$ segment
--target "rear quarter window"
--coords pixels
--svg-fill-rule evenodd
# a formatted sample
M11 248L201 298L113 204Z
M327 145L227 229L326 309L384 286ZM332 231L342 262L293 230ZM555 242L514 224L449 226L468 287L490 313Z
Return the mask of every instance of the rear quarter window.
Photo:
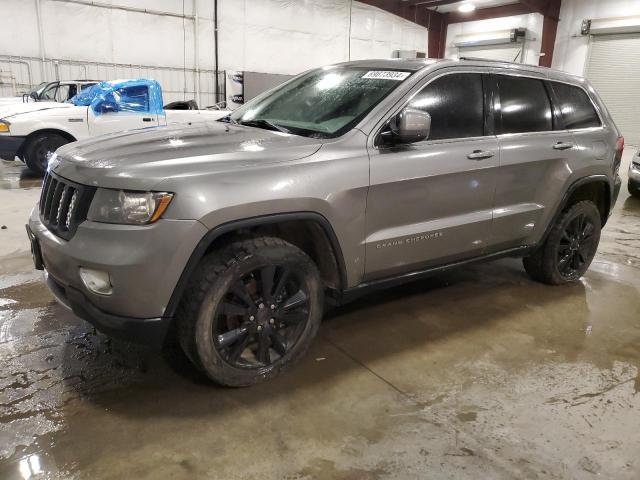
M498 110L500 122L499 133L520 133L553 131L551 103L542 80L531 78L503 75L496 75L499 97L499 106Z
M557 103L566 129L575 129L597 127L602 126L597 113L590 99L586 93L582 88L575 86L557 82L550 82L554 91Z

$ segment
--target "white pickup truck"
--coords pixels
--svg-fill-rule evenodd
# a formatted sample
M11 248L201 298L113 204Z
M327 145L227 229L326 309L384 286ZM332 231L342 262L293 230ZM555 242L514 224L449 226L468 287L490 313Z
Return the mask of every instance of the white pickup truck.
M31 170L41 174L46 170L49 158L60 146L83 138L129 130L175 124L188 124L219 119L229 114L227 110L164 110L160 85L155 80L139 79L102 82L81 92L66 103L44 102L33 102L17 104L0 105L0 158L11 159L18 157L26 163Z

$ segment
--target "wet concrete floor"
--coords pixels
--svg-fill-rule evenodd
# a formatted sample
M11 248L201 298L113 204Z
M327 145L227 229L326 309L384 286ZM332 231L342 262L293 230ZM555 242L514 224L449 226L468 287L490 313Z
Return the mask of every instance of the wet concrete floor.
M39 193L38 183L17 163L0 161L0 227L0 282L0 479L62 478L103 479L115 478L324 479L441 479L577 478L640 479L640 201L629 197L624 187L591 269L579 283L553 288L530 281L518 260L505 260L466 268L364 298L329 314L304 362L279 379L248 389L221 389L206 382L175 349L158 352L105 337L55 303L38 274L32 270L23 224ZM633 154L628 148L625 166Z

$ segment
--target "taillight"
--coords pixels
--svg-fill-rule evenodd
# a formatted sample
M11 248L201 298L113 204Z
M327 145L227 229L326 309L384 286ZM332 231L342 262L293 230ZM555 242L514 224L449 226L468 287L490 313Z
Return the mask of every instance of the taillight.
M623 136L619 136L616 143L616 149L615 153L613 166L614 168L614 172L617 173L619 169L621 162L624 149L624 138Z

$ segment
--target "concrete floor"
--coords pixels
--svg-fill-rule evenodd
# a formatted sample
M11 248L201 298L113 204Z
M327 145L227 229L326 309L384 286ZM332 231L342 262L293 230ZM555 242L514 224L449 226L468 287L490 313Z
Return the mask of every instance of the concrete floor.
M176 350L158 353L103 336L53 302L39 275L32 268L23 224L39 193L38 181L28 177L20 163L0 162L0 226L0 273L0 478L111 478L330 479L419 478L492 479L515 478L639 479L640 471L640 202L622 191L592 267L580 283L552 288L528 280L518 260L506 260L466 268L359 300L330 314L303 363L279 379L248 389L220 389L206 382ZM628 148L624 160L626 168L633 152Z

